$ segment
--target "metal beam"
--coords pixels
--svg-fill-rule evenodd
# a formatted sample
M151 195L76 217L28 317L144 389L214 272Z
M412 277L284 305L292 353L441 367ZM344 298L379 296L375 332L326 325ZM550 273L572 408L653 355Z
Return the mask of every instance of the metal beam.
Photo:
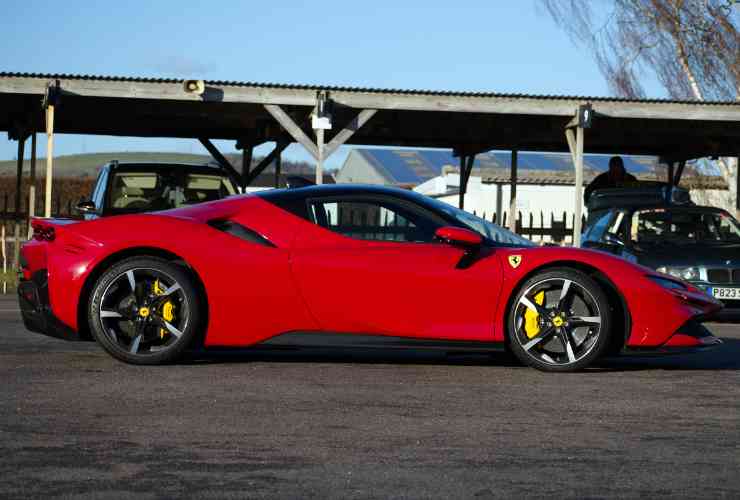
M319 159L319 153L318 148L306 134L284 110L278 105L266 104L264 107L283 128L298 142L303 145L310 154L318 161ZM315 104L315 92L314 94L312 104Z
M284 142L277 142L273 151L263 158L257 166L251 170L248 176L245 180L244 185L246 187L270 165L282 152L291 143L286 141Z
M324 158L328 158L332 154L354 134L358 130L364 126L376 113L377 109L364 109L358 113L356 117L351 120L349 124L336 134L328 144L327 143L324 149Z
M668 163L667 168L667 183L670 185L674 185L674 178L675 162L672 161Z
M230 175L237 179L241 179L241 175L239 173L228 160L216 147L208 138L199 137L198 139L202 145L206 148L211 155L224 169L228 171Z

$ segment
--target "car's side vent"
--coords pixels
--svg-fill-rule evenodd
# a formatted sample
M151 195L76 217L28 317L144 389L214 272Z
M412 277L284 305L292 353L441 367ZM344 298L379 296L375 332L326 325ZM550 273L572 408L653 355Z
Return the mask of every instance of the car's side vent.
M218 230L229 234L245 241L271 247L277 246L256 232L238 223L231 220L218 219L209 221L208 225Z

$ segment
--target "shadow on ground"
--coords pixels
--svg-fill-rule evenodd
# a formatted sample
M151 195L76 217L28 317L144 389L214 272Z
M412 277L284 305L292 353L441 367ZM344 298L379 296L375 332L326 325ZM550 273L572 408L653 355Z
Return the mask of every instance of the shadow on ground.
M340 363L475 366L522 367L521 363L511 355L505 352L449 352L435 350L364 348L332 347L270 347L267 346L249 349L228 349L210 350L194 353L182 364L203 365L230 363L264 362L283 363ZM686 354L657 354L625 355L605 358L589 370L598 371L678 370L740 370L740 340L733 338L723 338L723 344L711 350Z

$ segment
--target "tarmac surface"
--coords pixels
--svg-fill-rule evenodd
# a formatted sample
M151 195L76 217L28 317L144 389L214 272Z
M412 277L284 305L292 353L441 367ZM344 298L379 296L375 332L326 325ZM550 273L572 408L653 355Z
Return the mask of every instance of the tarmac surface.
M186 498L491 498L495 497L652 498L740 498L740 327L725 324L709 326L726 343L712 352L663 358L624 358L606 361L591 371L573 374L546 374L515 365L506 355L454 354L439 352L317 349L214 355L167 367L135 367L113 360L94 343L72 343L32 334L23 328L14 297L0 297L0 498Z

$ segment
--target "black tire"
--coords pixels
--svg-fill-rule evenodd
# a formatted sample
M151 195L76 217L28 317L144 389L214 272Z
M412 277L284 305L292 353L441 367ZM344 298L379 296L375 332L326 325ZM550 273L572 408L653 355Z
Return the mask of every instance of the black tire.
M548 372L567 372L581 370L603 355L610 345L611 325L611 308L607 296L598 284L583 272L570 268L555 268L533 275L522 284L512 302L507 321L507 340L513 354L526 365Z
M88 320L93 337L109 354L124 362L141 365L154 365L172 362L180 358L185 350L199 337L202 317L201 312L202 299L192 279L183 267L156 257L133 257L118 262L100 276L94 286L88 306Z

